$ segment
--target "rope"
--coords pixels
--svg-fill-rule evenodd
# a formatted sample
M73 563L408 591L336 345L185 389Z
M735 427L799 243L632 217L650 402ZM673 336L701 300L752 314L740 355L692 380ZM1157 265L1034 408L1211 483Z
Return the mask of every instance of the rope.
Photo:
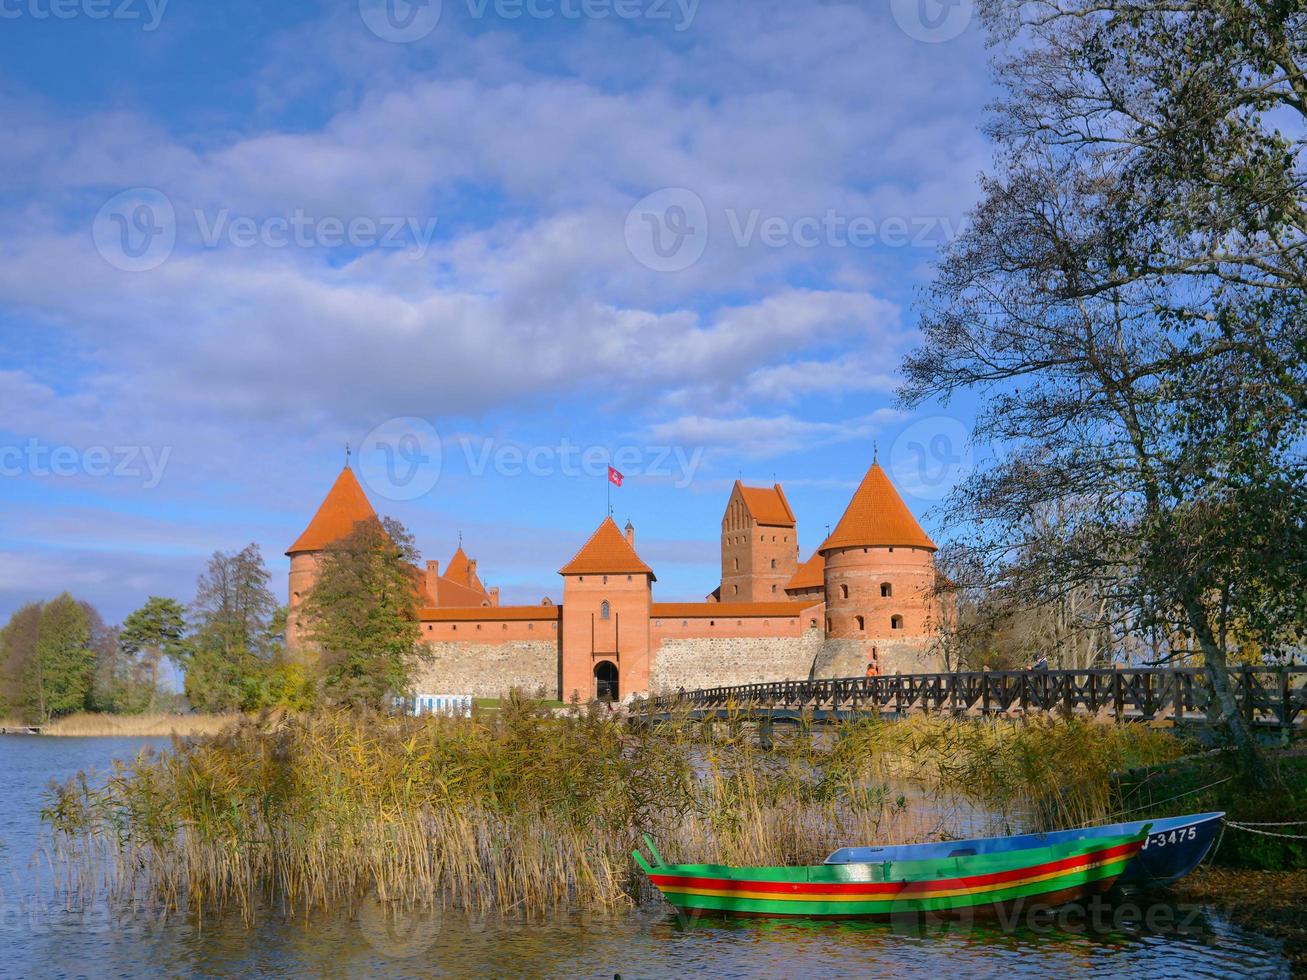
M1291 821L1289 822L1248 822L1243 825L1247 827L1272 827L1295 826L1302 826L1307 825L1307 821Z
M1129 809L1116 811L1110 816L1123 816L1143 810L1161 806L1165 804L1218 786L1235 778L1235 776L1231 775L1207 785L1192 790L1186 791L1164 800L1145 804Z
M1253 826L1247 825L1232 821L1226 820L1225 822L1227 826L1247 832L1276 838L1307 841L1307 835L1296 835L1277 833L1257 829Z

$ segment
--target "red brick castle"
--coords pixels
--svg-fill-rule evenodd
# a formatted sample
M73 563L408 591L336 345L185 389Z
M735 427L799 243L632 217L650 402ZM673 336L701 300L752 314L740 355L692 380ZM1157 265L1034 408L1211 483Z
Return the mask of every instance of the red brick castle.
M800 563L797 520L780 485L760 489L735 482L721 522L721 584L701 602L659 602L654 599L655 571L639 556L632 524L622 529L608 516L562 569L562 602L522 606L501 606L498 588L487 588L460 543L443 572L435 560L414 571L421 590L421 632L433 655L417 682L420 691L495 696L515 687L567 700L618 699L631 694L778 680L930 669L936 622L934 546L877 462L872 463L833 531L806 561ZM293 651L308 651L298 607L315 580L322 550L376 513L349 466L344 468L304 532L290 548L288 643Z

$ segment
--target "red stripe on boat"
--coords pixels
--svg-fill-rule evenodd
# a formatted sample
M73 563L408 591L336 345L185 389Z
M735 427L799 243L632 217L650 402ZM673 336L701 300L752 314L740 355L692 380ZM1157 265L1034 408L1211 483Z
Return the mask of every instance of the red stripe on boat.
M744 891L801 894L856 894L901 893L907 888L917 891L944 890L1007 882L1032 876L1075 868L1083 865L1137 853L1142 848L1142 840L1037 865L1020 867L1000 872L954 878L907 882L900 880L880 882L845 882L831 883L771 882L684 876L653 873L649 876L656 886L680 886L728 891Z

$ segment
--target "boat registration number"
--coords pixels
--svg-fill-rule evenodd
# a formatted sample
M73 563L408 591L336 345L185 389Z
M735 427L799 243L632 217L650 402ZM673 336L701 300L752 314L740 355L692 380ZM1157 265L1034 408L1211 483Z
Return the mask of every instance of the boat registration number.
M1142 849L1147 849L1151 846L1161 848L1171 844L1181 843L1196 839L1196 828L1191 826L1166 833L1165 832L1149 836L1145 842Z

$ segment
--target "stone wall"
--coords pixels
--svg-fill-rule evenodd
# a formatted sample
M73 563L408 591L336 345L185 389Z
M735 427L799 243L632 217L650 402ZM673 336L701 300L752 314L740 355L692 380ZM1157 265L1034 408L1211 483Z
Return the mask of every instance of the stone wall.
M557 639L490 643L439 641L427 643L433 657L416 671L413 690L417 693L438 694L465 694L481 697L499 697L517 686L530 696L543 689L547 698L557 697L559 685L559 653Z
M822 650L824 637L819 629L806 631L801 637L712 637L665 639L653 654L650 686L654 693L669 693L681 688L688 690L782 680L807 679Z

